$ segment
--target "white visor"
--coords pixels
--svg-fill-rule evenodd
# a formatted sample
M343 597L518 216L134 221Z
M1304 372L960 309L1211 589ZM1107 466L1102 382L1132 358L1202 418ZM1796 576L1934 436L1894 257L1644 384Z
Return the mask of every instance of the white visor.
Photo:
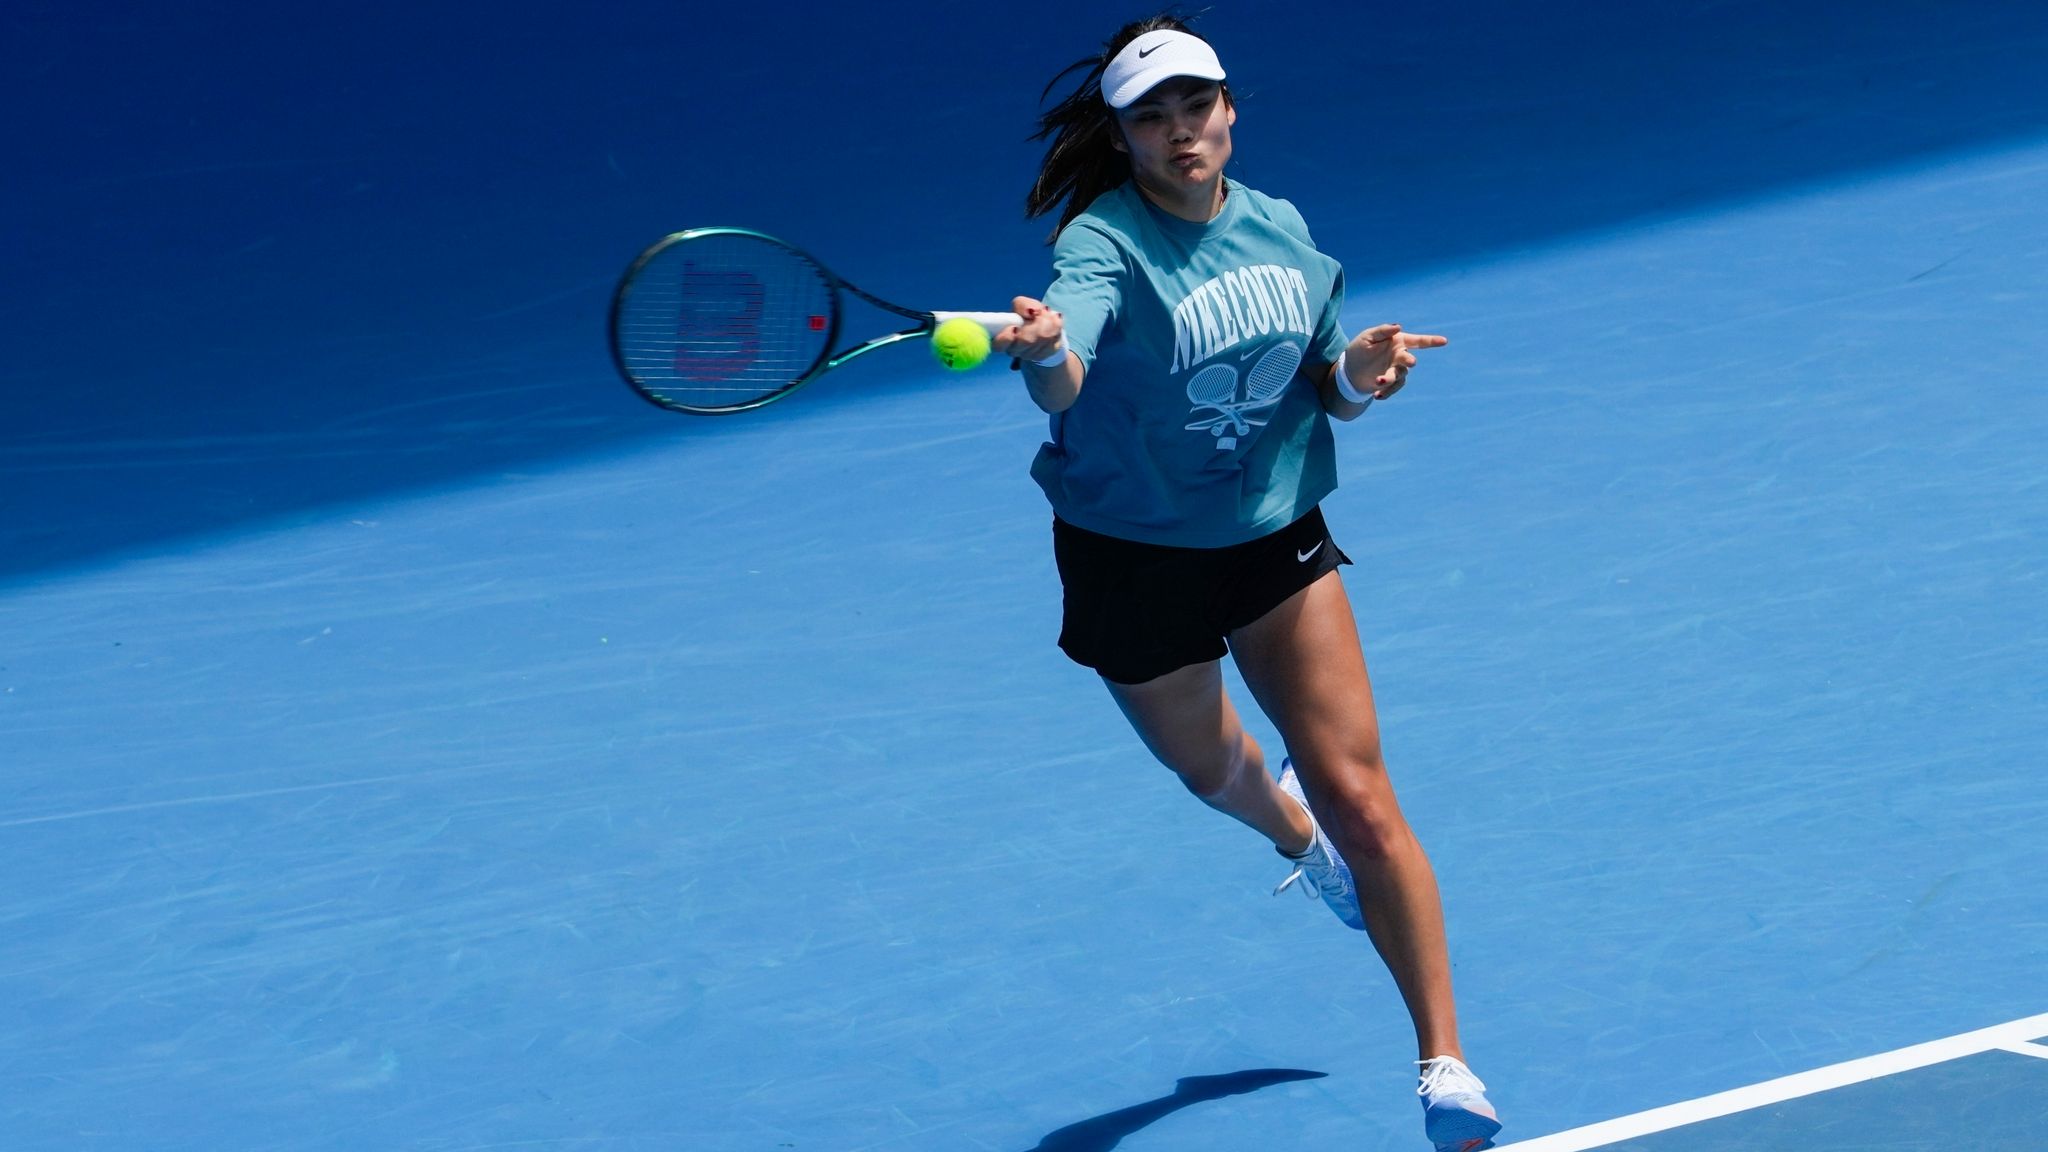
M1102 95L1111 108L1120 110L1129 106L1162 81L1182 76L1222 82L1226 75L1215 52L1208 43L1195 36L1173 30L1158 30L1143 34L1125 46L1107 66L1101 80Z

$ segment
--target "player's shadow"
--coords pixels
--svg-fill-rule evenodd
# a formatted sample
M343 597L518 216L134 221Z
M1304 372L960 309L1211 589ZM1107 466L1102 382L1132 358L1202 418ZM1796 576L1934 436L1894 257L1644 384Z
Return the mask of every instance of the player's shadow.
M1256 1069L1225 1074L1179 1078L1171 1094L1065 1126L1046 1135L1030 1152L1109 1152L1128 1136L1183 1108L1229 1096L1247 1094L1281 1083L1321 1078L1327 1073L1295 1069Z

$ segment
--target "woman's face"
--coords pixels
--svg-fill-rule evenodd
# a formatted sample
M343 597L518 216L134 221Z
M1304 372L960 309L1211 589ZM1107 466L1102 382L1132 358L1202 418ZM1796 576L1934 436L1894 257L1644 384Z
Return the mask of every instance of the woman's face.
M1184 77L1163 81L1131 105L1117 112L1122 137L1114 145L1130 154L1133 170L1141 184L1183 194L1219 178L1231 156L1231 130L1236 113L1217 82Z

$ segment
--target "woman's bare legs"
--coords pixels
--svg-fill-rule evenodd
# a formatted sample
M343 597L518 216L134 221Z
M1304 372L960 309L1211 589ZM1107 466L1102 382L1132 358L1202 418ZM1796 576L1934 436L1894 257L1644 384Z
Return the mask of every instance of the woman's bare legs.
M1440 895L1431 865L1400 810L1382 759L1375 707L1353 615L1338 574L1333 570L1230 638L1235 661L1263 711L1279 729L1318 820L1352 870L1369 935L1392 974L1415 1023L1420 1059L1449 1055L1461 1058Z
M1431 865L1401 813L1381 758L1376 713L1354 619L1337 572L1332 572L1230 637L1234 657L1256 699L1280 731L1321 825L1351 868L1370 937L1391 972L1414 1021L1420 1058L1461 1057L1440 898ZM1147 747L1201 800L1260 832L1285 852L1307 847L1311 833L1305 815L1278 787L1224 689L1219 660L1186 667L1136 686L1103 681Z
M1185 787L1202 801L1262 833L1285 853L1298 853L1310 845L1312 832L1307 816L1294 801L1282 792L1267 771L1263 752L1244 729L1223 685L1219 660L1185 667L1136 686L1103 681L1145 744L1161 762L1176 773Z

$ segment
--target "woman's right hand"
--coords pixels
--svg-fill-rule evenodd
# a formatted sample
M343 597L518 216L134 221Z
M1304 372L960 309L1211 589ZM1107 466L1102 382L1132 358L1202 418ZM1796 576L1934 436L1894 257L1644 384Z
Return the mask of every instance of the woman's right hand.
M1062 317L1039 300L1020 296L1013 301L1012 309L1024 321L992 336L992 347L1016 358L1023 367L1023 380L1034 403L1045 412L1058 413L1073 405L1079 396L1084 376L1081 362L1071 351L1064 351L1064 326ZM1051 366L1038 363L1059 356Z
M1019 296L1013 300L1012 310L1024 320L1022 324L1003 329L992 337L992 345L995 350L1030 364L1052 357L1061 346L1064 325L1060 314L1046 307L1041 300Z

